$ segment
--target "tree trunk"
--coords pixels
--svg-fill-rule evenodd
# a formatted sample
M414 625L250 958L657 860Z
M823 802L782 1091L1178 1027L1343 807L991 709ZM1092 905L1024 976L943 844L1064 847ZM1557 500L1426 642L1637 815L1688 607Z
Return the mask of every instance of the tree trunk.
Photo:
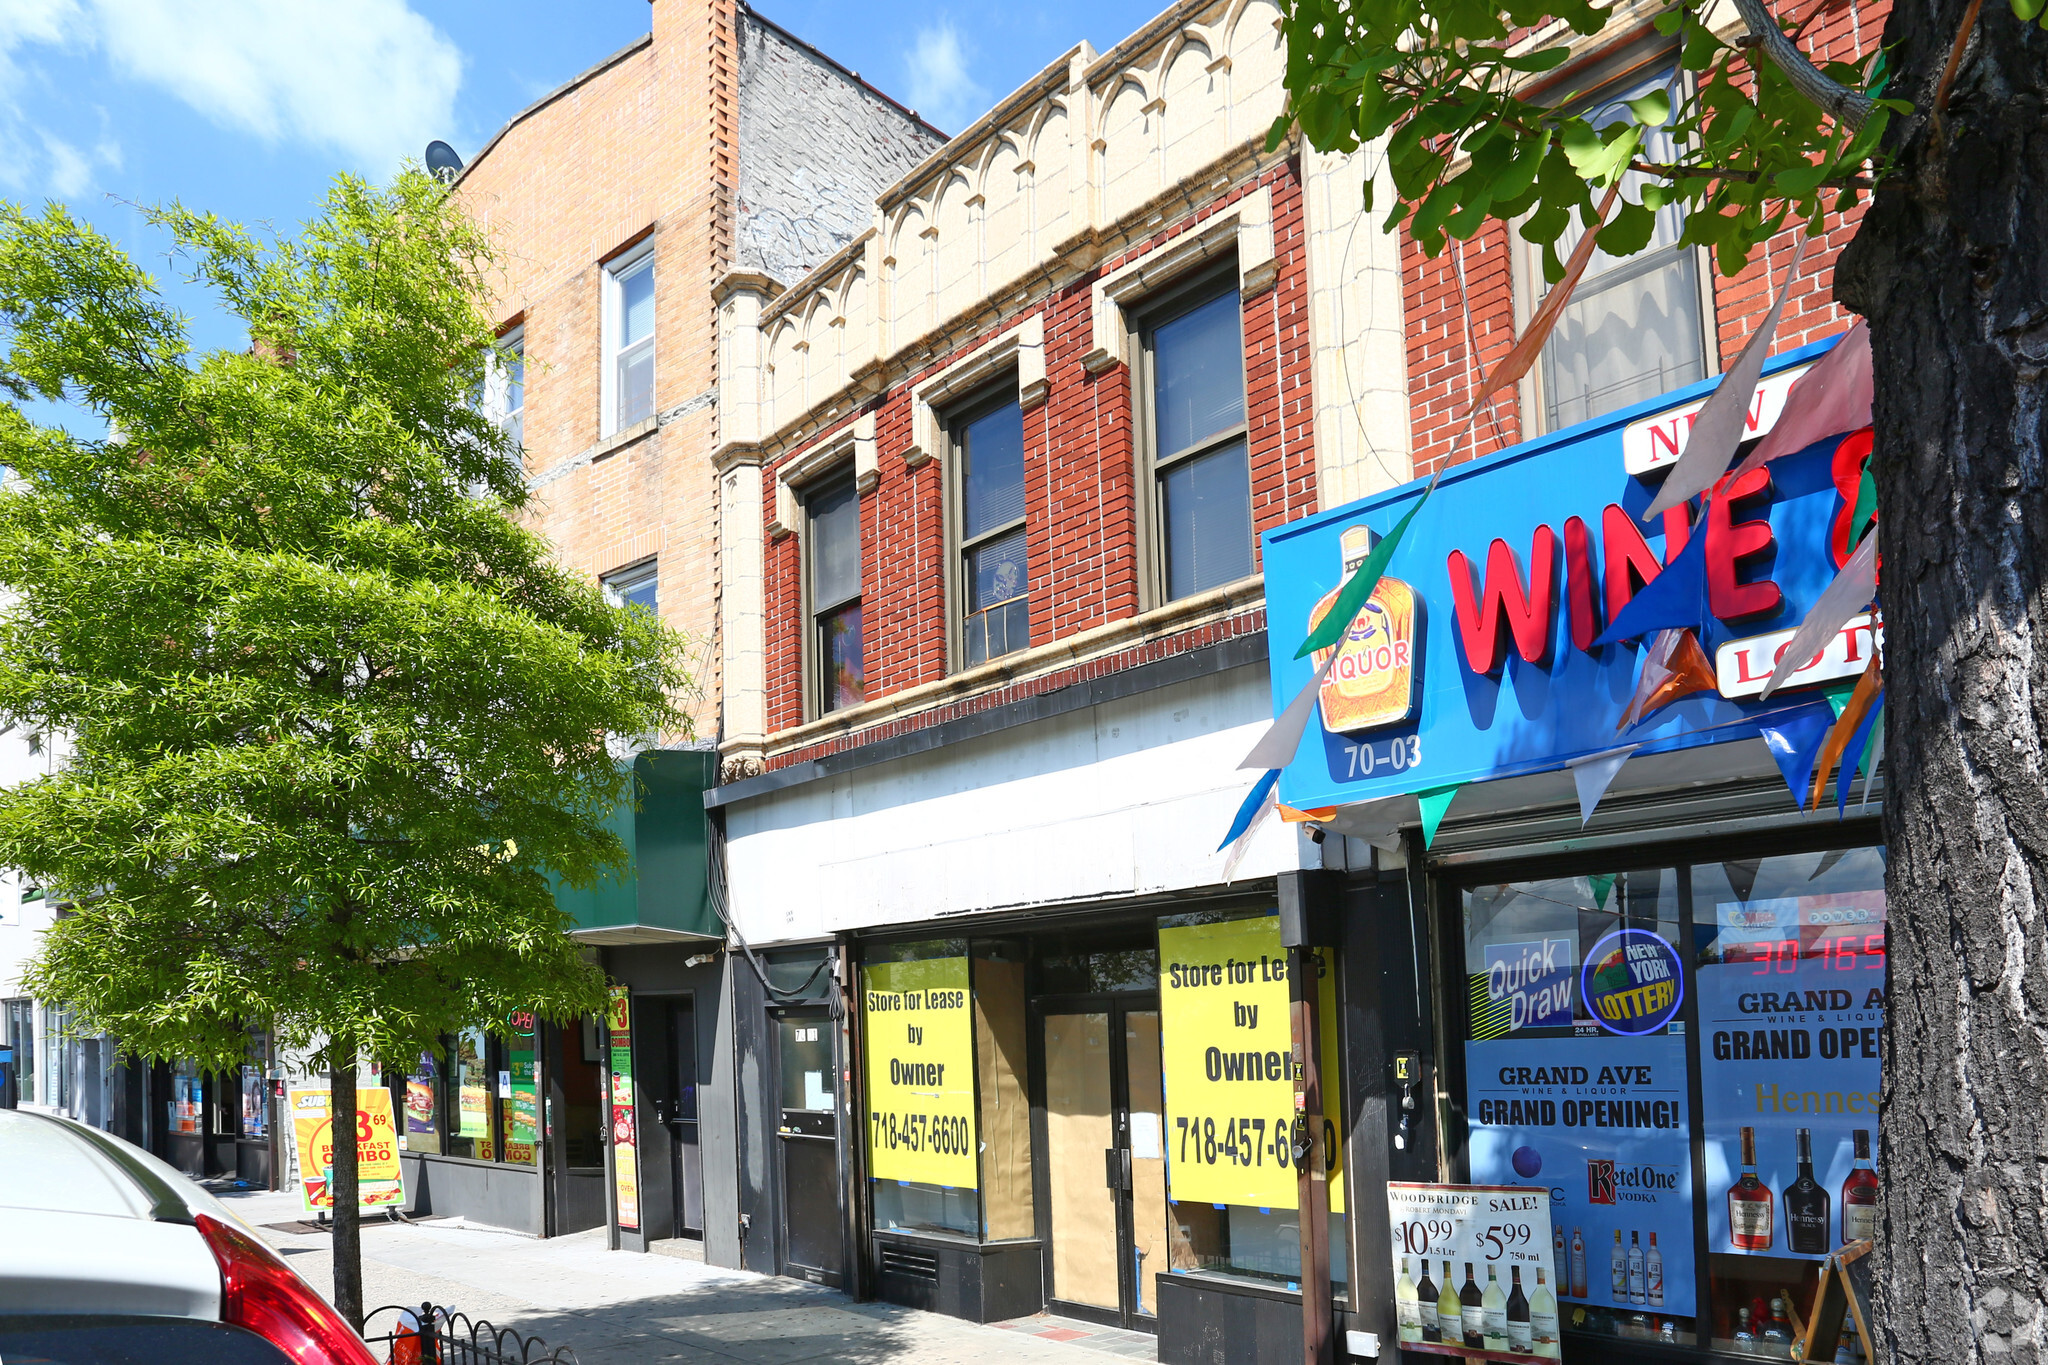
M1899 163L1837 267L1837 296L1869 320L1874 348L1882 603L1886 628L1886 829L1891 916L1891 991L1885 1069L1875 1359L2048 1364L2048 752L2048 243L2048 31L2018 22L2007 0L1985 0L1938 129L1930 116L1967 0L1900 0L1884 32L1897 72L1887 93L1917 106L1886 134Z
M352 1049L345 1059L338 1055L331 1062L331 1108L334 1128L332 1202L333 1236L333 1301L337 1310L360 1333L364 1322L360 1233L357 1071Z

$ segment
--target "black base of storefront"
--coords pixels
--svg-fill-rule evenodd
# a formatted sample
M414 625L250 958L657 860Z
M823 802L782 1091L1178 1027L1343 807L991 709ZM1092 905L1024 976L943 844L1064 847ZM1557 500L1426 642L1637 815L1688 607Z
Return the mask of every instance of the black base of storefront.
M1213 1279L1203 1276L1161 1273L1155 1277L1159 1330L1158 1360L1169 1365L1233 1365L1237 1362L1296 1359L1302 1353L1302 1301L1300 1292Z
M455 1214L470 1221L538 1236L543 1234L539 1222L538 1176L532 1169L464 1159L401 1153L400 1161L411 1215Z
M872 1234L875 1296L888 1303L941 1313L979 1323L1004 1320L1040 1312L1045 1303L1041 1244L1036 1238L984 1243L946 1237L893 1231Z

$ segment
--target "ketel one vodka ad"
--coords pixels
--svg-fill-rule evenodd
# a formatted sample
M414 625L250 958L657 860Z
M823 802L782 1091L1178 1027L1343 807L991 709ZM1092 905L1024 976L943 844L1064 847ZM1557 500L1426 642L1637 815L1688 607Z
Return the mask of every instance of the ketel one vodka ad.
M1582 957L1567 940L1487 945L1488 981L1472 980L1474 1035L1466 1054L1471 1179L1476 1183L1538 1183L1551 1192L1552 1269L1559 1299L1624 1310L1692 1317L1695 1311L1685 1039L1671 1029L1677 1006L1678 957L1672 945L1649 930L1629 929L1596 943Z
M1817 1259L1873 1232L1880 1179L1874 1167L1888 975L1883 894L1872 892L1749 901L1717 905L1718 942L1697 970L1703 1113L1711 1252Z

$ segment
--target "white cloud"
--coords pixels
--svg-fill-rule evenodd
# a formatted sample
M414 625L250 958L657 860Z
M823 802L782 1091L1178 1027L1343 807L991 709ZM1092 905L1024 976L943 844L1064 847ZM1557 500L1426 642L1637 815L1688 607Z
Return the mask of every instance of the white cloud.
M268 142L298 141L340 153L362 169L379 175L392 171L403 157L418 157L427 141L453 131L453 102L462 77L462 56L451 40L401 0L93 0L99 21L97 38L118 72L166 90L218 125L248 132ZM63 4L69 0L28 0L32 4Z
M70 144L45 132L41 137L49 163L48 177L50 189L61 198L74 199L84 194L92 182L92 160Z
M920 29L906 58L908 101L921 115L946 132L959 132L987 110L988 92L967 72L968 56L957 31L949 20L940 19L937 23Z
M60 143L72 158L61 163L57 152L50 145L53 139L29 118L22 107L30 77L15 60L16 49L30 44L65 45L84 35L83 17L73 0L0 0L0 186L19 191L47 188L67 197L79 192L89 183L89 160L81 162L74 150ZM43 145L44 157L37 157L35 147Z

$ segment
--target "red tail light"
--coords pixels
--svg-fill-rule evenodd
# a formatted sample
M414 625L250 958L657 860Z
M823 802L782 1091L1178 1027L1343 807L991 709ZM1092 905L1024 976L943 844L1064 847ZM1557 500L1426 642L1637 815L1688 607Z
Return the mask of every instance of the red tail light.
M220 1266L223 1287L222 1319L266 1339L301 1365L379 1365L365 1344L347 1322L271 1249L240 1230L200 1213L194 1220Z

